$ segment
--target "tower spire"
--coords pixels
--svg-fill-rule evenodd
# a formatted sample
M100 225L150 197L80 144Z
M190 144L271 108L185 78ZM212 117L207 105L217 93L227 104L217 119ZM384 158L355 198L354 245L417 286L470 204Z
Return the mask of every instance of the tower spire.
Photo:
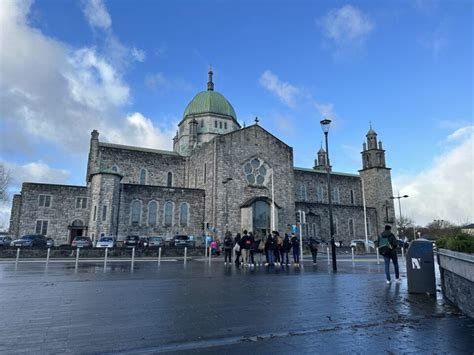
M209 80L207 84L207 90L209 91L213 91L214 89L214 84L212 80L213 74L212 67L210 64L208 73L209 77Z

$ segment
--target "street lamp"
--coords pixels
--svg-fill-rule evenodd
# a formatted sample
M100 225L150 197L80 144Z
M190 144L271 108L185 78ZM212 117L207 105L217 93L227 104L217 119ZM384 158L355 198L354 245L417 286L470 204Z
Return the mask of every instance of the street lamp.
M233 180L230 176L223 181L222 182L225 186L226 191L225 202L225 209L226 223L225 227L226 229L226 233L228 230L228 219L229 215L228 208L228 192L227 183L228 183Z
M400 196L399 190L398 192L398 196L391 196L390 199L395 200L393 199L398 199L399 209L399 225L401 228L401 224L400 224L402 219L401 204L400 200L403 198L407 198L410 196L406 195ZM398 235L400 238L400 231L399 229Z
M327 154L326 163L327 178L328 190L328 198L330 230L331 242L332 254L332 258L333 272L337 272L336 254L334 236L333 216L332 207L331 184L330 165L328 143L328 134L331 121L332 120L326 119L320 121L321 127L325 136L326 156Z

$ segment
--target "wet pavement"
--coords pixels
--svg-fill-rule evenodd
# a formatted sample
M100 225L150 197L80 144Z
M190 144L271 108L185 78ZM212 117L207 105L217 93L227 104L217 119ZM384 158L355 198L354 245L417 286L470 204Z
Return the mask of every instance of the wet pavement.
M210 265L206 259L189 260L185 266L181 260L173 259L162 263L137 261L132 272L128 262L112 262L105 273L101 262L83 262L75 271L73 263L52 263L46 268L44 263L0 263L0 353L200 353L227 354L256 353L260 354L317 353L395 353L473 353L474 320L463 315L438 294L434 296L408 294L403 266L401 284L385 285L382 263L378 265L370 257L358 259L354 265L348 260L338 262L338 274L333 274L326 261L322 259L316 267L309 263L302 268L237 268L213 259Z

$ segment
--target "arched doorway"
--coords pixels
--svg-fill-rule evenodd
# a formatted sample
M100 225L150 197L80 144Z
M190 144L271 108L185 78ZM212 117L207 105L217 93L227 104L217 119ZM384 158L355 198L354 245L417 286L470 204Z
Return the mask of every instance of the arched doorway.
M263 200L257 200L252 204L253 214L253 226L255 232L259 232L263 234L267 234L270 230L270 213L271 213L270 209L270 205L267 201Z
M86 232L87 227L85 226L84 225L82 221L78 219L75 219L68 228L70 231L68 239L68 244L71 244L75 237L80 236L84 236Z

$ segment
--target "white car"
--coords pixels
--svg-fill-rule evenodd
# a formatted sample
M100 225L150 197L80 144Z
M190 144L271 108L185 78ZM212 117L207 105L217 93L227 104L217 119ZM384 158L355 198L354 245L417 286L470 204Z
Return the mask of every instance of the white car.
M352 240L350 244L351 249L352 248L356 248L358 245L361 246L365 247L366 240ZM375 245L373 241L370 240L368 241L369 249L374 249L375 251Z
M114 238L110 237L101 237L96 243L96 248L112 248L115 246L115 242Z

